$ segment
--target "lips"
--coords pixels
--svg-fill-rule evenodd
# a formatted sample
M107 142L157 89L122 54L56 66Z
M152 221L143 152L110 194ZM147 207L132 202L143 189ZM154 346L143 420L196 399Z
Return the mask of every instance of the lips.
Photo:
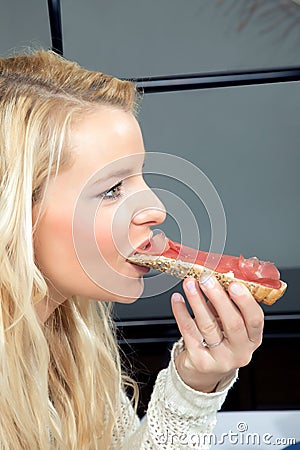
M155 235L140 244L136 249L130 256L137 254L146 254L150 255L152 254L159 255L163 253L163 252L167 250L167 240L163 232L160 233Z
M134 254L146 251L151 247L151 238L147 240L140 244L133 253Z

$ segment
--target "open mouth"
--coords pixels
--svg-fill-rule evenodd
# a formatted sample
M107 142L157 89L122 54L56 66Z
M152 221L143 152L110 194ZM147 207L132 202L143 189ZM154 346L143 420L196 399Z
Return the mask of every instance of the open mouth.
M163 232L162 232L158 234L145 241L138 247L136 249L130 256L136 255L139 254L158 255L162 254L165 250L166 249L167 241Z
M137 249L136 250L133 254L134 255L141 253L145 253L149 251L150 250L152 246L150 240L146 245L142 246Z

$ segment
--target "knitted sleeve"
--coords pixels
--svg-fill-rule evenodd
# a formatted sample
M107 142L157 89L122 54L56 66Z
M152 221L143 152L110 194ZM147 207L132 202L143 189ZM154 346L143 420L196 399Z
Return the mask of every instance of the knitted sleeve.
M216 423L216 413L221 407L226 397L228 391L232 386L237 378L237 370L233 377L223 379L218 385L214 393L204 393L196 391L185 384L178 375L174 361L176 354L181 350L182 339L173 346L169 367L161 371L158 375L148 407L147 414L141 422L134 414L133 409L127 397L123 397L122 411L118 425L119 437L115 440L113 448L125 450L179 450L198 449L205 450L209 448L210 436Z

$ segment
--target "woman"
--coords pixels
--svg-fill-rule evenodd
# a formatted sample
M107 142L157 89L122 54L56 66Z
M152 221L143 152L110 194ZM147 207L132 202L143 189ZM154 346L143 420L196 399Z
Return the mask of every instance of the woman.
M121 372L118 350L110 317L110 305L114 302L131 303L141 295L143 288L142 271L126 261L126 257L150 237L152 228L165 220L165 208L143 180L142 167L145 156L142 135L136 118L137 94L133 84L100 73L90 72L50 52L39 51L29 55L21 55L0 60L0 122L1 188L0 204L1 306L0 326L1 344L0 437L1 449L124 449L189 448L197 435L199 448L207 448L207 443L200 440L214 428L216 413L237 376L237 369L250 361L253 351L262 343L263 313L249 292L240 285L232 283L228 295L213 278L201 285L188 278L182 285L196 317L191 319L181 294L173 295L172 308L183 339L173 347L170 365L159 374L148 409L147 419L140 424L125 393L126 385L134 383ZM209 298L211 306L207 306L202 292ZM201 344L203 337L209 346L205 347Z

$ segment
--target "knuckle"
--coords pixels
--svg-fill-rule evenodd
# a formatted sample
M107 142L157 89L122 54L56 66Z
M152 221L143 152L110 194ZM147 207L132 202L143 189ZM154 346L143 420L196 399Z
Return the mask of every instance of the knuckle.
M222 372L225 374L231 371L233 366L227 361L228 362L224 362L222 365Z
M254 329L262 330L264 326L264 314L261 308L259 306L259 310L255 311L249 319L249 325Z
M184 322L181 327L184 334L192 334L195 328L195 325L192 319Z
M222 371L224 374L228 373L237 368L238 368L234 362L229 359L228 359L222 363Z
M238 367L243 367L247 366L250 362L252 358L252 353L248 353L250 354L244 354L239 357L237 361Z
M232 319L230 324L228 324L228 328L231 333L237 333L241 331L244 327L244 322L239 318L234 318L236 319Z
M262 344L263 338L262 334L259 335L252 341L254 345L255 350L256 349Z
M259 330L263 328L264 322L264 320L260 317L253 317L250 321L250 326L255 329L259 329Z
M263 339L262 335L257 339L256 348L258 348L262 343Z
M218 324L216 320L213 320L213 321L206 324L201 328L201 332L206 336L209 336L215 334L219 327L218 328Z
M205 358L201 358L203 359L195 362L195 367L199 372L206 373L210 371L211 369L211 363Z
M230 370L237 369L247 366L250 362L252 358L252 353L246 353L236 355L232 355L232 359L227 361L228 362L224 363L223 367L228 373Z

